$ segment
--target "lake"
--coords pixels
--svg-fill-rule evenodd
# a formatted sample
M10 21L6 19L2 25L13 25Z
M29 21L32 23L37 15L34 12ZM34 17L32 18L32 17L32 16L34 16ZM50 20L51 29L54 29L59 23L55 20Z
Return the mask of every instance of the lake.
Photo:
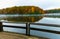
M38 31L34 30L30 30L30 34L33 35L42 37L46 37L52 39L60 39L60 34L56 34L47 32ZM42 19L37 21L36 23L47 23L52 24L56 24L60 25L60 18L53 18L47 17L43 17ZM26 32L26 30L24 29L16 28L12 28L4 27L4 29L3 27L4 31L14 32L18 33L22 33L25 34ZM60 31L60 28L58 27L54 27L44 26L40 25L42 26L36 25L32 25L29 27L38 28L51 30ZM18 26L23 25L23 27L26 27L25 24L15 23L4 23L3 21L3 25L11 25Z

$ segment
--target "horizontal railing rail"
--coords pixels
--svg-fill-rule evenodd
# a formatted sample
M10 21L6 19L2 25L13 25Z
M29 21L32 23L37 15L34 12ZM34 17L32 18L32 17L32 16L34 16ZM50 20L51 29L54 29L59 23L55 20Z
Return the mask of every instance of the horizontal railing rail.
M60 31L56 31L52 30L42 29L34 28L30 28L30 30L34 30L46 32L58 34L60 34Z
M16 28L21 28L26 29L26 27L18 26L7 25L3 25L3 27L7 27Z
M26 29L26 35L30 36L28 35L30 35L30 30L34 30L46 32L58 34L60 34L60 31L49 30L47 29L35 28L31 27L31 25L40 25L47 26L56 27L60 27L60 25L53 24L49 24L37 23L25 23L26 25L25 24L26 27L21 26L17 26L9 25L2 25L2 22L0 22L0 31L3 31L3 27L7 27L18 28Z
M41 25L45 26L56 27L60 27L60 25L55 24L51 24L41 23L31 23L29 24L36 25Z

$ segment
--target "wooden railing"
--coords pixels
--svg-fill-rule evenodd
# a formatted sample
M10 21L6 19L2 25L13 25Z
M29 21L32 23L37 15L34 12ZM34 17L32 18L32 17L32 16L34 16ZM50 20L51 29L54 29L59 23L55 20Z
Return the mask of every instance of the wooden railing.
M34 28L30 28L30 29L40 31L48 32L58 34L60 34L60 31L51 30L43 29ZM35 25L39 25L46 26L49 27L47 26L52 27L60 27L60 25L53 24L49 24L39 23L30 23L30 25L32 24Z
M26 35L30 36L30 30L35 30L40 31L53 33L58 34L60 34L60 31L49 30L45 29L35 28L29 27L32 25L40 25L53 27L60 27L60 25L53 24L49 24L37 23L23 23L26 24L26 27L19 26L15 26L11 25L13 26L9 25L2 25L2 22L0 22L0 31L3 31L3 27L7 27L18 28L26 29Z

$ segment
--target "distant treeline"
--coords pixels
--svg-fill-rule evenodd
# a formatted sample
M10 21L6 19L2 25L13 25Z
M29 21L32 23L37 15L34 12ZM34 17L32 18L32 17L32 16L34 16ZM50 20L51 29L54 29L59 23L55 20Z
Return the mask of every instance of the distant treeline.
M40 14L44 13L43 9L40 8L35 6L16 6L8 8L0 9L0 14Z
M50 10L45 10L45 13L60 13L60 9L52 9Z

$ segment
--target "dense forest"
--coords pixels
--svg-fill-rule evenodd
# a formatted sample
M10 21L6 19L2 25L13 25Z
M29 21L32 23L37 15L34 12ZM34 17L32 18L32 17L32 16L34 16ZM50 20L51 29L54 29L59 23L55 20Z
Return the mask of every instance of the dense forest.
M37 14L35 15L40 14L44 14L45 13L44 10L38 7L34 6L16 6L8 8L0 9L0 14L22 14L20 15L25 14ZM5 20L17 22L35 22L41 19L42 18L44 18L40 16L36 16L34 17L35 16L30 17L26 17L20 16L22 17L18 16L19 17L7 17L3 19Z
M8 8L0 9L0 14L39 14L44 13L43 9L40 8L35 6L16 6Z
M60 7L59 9L55 9L45 10L45 13L60 13Z

